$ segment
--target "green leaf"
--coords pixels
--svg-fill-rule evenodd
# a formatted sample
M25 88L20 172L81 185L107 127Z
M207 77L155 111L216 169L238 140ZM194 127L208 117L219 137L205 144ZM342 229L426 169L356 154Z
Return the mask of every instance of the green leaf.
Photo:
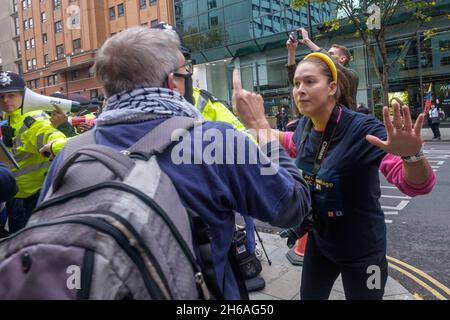
M291 5L292 8L299 8L304 6L308 4L308 0L292 0Z
M424 38L424 40L427 40L431 38L435 35L436 35L438 29L437 28L433 28L428 30L427 30L423 32Z

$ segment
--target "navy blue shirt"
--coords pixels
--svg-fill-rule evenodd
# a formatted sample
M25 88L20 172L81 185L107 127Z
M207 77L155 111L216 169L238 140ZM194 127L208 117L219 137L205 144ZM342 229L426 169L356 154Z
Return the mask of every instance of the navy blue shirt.
M316 178L316 185L312 194L313 208L319 218L320 223L313 233L320 250L326 257L337 263L363 263L377 261L386 255L386 229L383 212L379 202L381 194L378 168L382 159L386 153L368 142L365 137L370 134L386 140L387 135L383 124L374 117L351 111L346 108L342 108L342 116L338 124L330 145ZM323 134L313 129L302 146L301 139L307 118L302 118L293 137L297 150L296 165L302 170L303 176L310 186L314 185L313 164Z
M9 200L14 197L18 190L14 175L13 174L3 163L0 163L0 202L5 202Z
M161 168L171 179L184 205L198 213L210 227L212 238L212 254L219 285L223 290L226 299L239 299L239 292L227 257L235 227L235 212L251 216L281 227L291 227L299 224L310 209L310 201L308 188L294 164L282 148L280 149L280 165L277 175L261 175L262 164L260 160L253 164L213 164L209 165L181 164L174 164L171 158L173 146L158 156L158 162ZM164 120L151 120L140 123L122 124L96 127L96 140L98 144L109 146L117 150L123 150L128 148ZM224 160L229 152L234 152L234 160L238 146L243 146L248 150L250 144L253 144L245 134L236 131L237 139L235 145L217 149L223 150ZM40 202L48 190L57 169L60 165L62 152L55 160L48 174L41 193ZM211 129L219 131L225 139L227 130L233 130L230 124L219 122L205 122L202 127L205 131ZM201 136L196 137L191 130L191 137L194 146L198 143L200 152L206 152L207 146L211 143ZM224 145L222 140L218 145ZM194 147L192 155L196 152Z

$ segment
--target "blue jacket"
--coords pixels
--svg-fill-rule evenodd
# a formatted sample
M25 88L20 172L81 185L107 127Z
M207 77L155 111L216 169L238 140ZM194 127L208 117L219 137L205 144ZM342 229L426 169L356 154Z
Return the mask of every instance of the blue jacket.
M165 152L158 156L158 161L161 168L171 179L179 194L184 205L198 213L209 226L212 234L212 254L219 285L223 290L226 299L239 299L239 292L227 256L231 243L235 226L235 212L254 217L280 227L289 227L299 224L310 210L310 200L308 187L298 171L294 163L282 148L280 150L279 169L277 174L270 176L261 175L261 169L263 165L259 158L256 164L239 164L235 165L223 164L202 165L190 164L173 164L171 157L172 145ZM164 120L158 119L138 123L110 125L96 128L96 140L98 144L109 146L117 150L127 149ZM55 160L49 172L41 193L40 202L49 188L57 169L61 164L62 151ZM234 130L229 124L218 122L205 122L202 130L214 129L220 131L225 139L227 129ZM203 156L206 147L211 143L205 138L197 137L191 132L194 147L199 145L203 148L191 148L192 154L200 152ZM234 163L237 163L237 147L240 143L248 148L249 144L253 144L245 133L238 133L234 147ZM231 150L226 144L222 144L224 159Z
M14 175L12 173L3 163L0 163L0 202L5 202L9 200L14 197L18 190Z

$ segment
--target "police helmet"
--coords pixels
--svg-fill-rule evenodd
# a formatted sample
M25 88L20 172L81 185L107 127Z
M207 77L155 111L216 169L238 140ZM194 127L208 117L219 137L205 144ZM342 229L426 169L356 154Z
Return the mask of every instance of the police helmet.
M17 92L24 92L25 88L25 82L21 76L15 73L8 71L4 72L0 72L0 93Z

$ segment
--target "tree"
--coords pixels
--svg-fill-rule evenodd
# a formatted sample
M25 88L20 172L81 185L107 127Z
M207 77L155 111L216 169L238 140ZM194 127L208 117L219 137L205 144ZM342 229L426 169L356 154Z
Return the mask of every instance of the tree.
M402 59L406 54L410 47L411 43L415 38L411 37L407 43L400 47L400 51L393 59L389 59L386 44L386 30L388 26L392 21L394 16L402 12L410 15L410 21L414 21L415 25L414 33L417 35L426 22L431 21L431 17L428 15L429 9L436 5L436 1L394 0L333 0L329 1L321 0L293 0L290 6L297 8L308 5L312 2L321 3L328 3L335 6L337 10L345 15L348 23L356 29L355 36L361 38L366 48L370 59L374 68L376 75L382 86L383 96L383 103L388 106L388 100L389 84L388 80L389 72L395 63L402 63ZM325 22L323 25L324 32L332 32L341 28L341 20L336 19L332 19ZM424 30L424 37L429 38L436 33L436 29ZM382 60L381 67L379 66L378 59Z

